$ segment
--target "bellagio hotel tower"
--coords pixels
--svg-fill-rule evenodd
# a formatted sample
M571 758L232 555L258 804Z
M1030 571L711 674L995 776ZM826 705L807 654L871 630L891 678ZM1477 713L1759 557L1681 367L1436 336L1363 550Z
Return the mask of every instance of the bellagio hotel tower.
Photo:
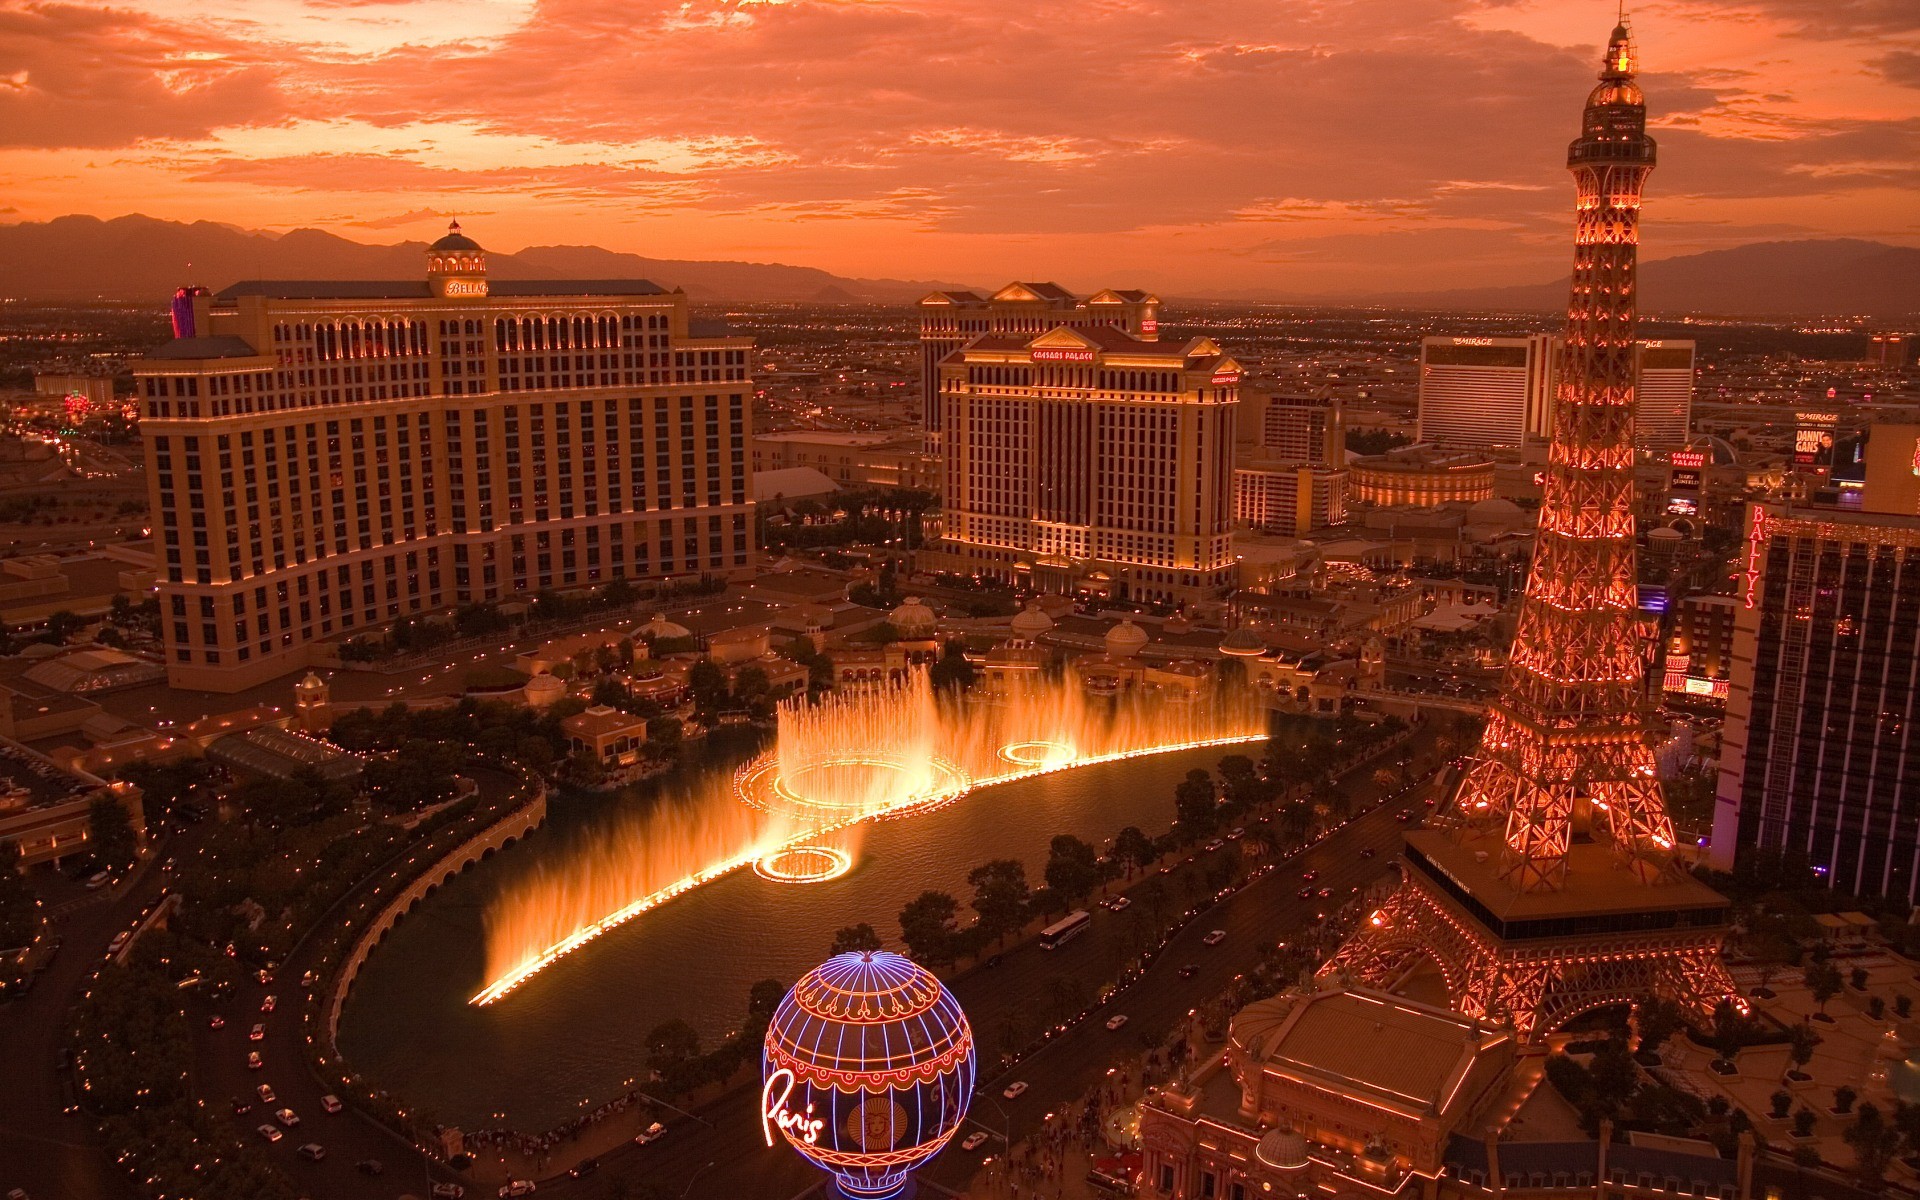
M133 367L141 400L169 681L177 687L236 692L305 666L314 643L374 631L408 615L631 579L727 574L750 568L752 517L746 449L750 431L749 339L694 328L684 295L640 281L489 281L484 250L455 227L427 250L424 280L389 282L243 282L214 295L187 289L175 301L175 339Z

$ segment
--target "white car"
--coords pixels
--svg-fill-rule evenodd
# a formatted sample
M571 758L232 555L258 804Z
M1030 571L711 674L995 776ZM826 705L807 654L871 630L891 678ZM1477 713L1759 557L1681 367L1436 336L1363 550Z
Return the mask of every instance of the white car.
M283 1107L275 1112L275 1118L284 1128L294 1128L300 1124L300 1117L290 1108Z
M342 1111L344 1107L343 1103L334 1095L329 1094L321 1096L319 1103L325 1113L336 1114Z
M650 1126L635 1137L635 1143L643 1145L657 1140L664 1132L664 1126L658 1122L653 1122Z
M1003 1098L1010 1100L1016 1099L1028 1091L1029 1085L1026 1081L1016 1081L1003 1090Z
M1128 1022L1130 1018L1127 1014L1117 1014L1105 1021L1105 1027L1110 1031L1117 1031L1125 1026Z
M1204 945L1211 947L1219 944L1225 940L1227 936L1225 930L1216 929L1209 932L1202 940Z
M308 1143L301 1146L298 1151L301 1155L310 1161L318 1162L325 1157L324 1147L318 1143Z
M533 1194L536 1190L535 1182L528 1180L513 1180L500 1188L497 1194L500 1198L520 1197Z
M974 1151L987 1141L989 1135L983 1131L975 1131L967 1136L962 1142L960 1147L964 1151Z
M270 1124L264 1124L258 1127L258 1133L266 1140L271 1143L278 1142L283 1136L280 1129Z
M456 1183L445 1182L434 1184L431 1190L431 1196L436 1200L462 1200L465 1194L464 1187Z

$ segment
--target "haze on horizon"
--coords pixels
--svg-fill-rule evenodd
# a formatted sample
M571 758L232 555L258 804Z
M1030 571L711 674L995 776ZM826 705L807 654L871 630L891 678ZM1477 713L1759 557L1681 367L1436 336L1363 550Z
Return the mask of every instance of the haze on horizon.
M1032 277L1218 295L1264 290L1329 295L1539 281L1566 268L1571 188L1562 162L1615 11L1605 0L1085 0L1067 7L1001 0L92 0L0 0L0 222L130 213L277 230L314 225L369 243L433 237L454 214L490 249L585 243L660 257L785 261L852 275L979 281ZM1920 5L1908 0L1665 0L1630 11L1662 162L1649 187L1645 251L1653 259L1763 240L1847 236L1920 245Z

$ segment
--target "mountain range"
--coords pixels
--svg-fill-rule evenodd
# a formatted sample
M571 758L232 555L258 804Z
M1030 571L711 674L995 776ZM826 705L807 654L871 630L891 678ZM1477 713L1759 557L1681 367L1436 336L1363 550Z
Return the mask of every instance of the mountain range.
M1920 250L1853 238L1755 243L1732 248L1643 262L1639 274L1640 301L1643 312L1674 315L1689 313L1756 316L1791 316L1842 314L1892 318L1920 313ZM1369 296L1368 303L1444 310L1557 311L1565 307L1569 281L1565 278L1529 285Z
M133 215L106 220L77 214L43 222L0 225L0 295L32 300L131 300L164 298L185 282L216 289L243 279L389 280L423 277L425 241L372 246L312 228L276 234L211 222L180 223ZM817 268L781 264L651 258L589 246L535 246L514 253L490 252L488 274L501 279L646 279L668 289L683 288L695 301L910 302L934 290L962 287L951 282L845 278Z
M422 275L424 241L372 246L312 228L277 234L211 222L177 223L134 214L108 220L78 215L0 226L0 296L40 301L159 299L188 281L218 288L242 279L410 279ZM1646 262L1641 269L1641 301L1647 313L1774 317L1847 314L1889 319L1920 313L1920 250L1853 238L1760 243ZM847 278L817 268L785 264L652 258L590 246L540 246L489 255L489 273L502 279L644 278L707 302L910 303L930 291L981 287L942 281ZM1504 287L1317 297L1285 294L1274 289L1242 292L1233 299L1469 311L1553 311L1565 306L1565 277L1555 281Z

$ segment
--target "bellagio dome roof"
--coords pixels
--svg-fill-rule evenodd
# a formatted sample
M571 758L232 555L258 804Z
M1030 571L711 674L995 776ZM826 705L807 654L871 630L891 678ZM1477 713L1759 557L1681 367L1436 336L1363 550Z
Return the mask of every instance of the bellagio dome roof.
M1219 647L1221 653L1235 657L1252 657L1264 654L1268 650L1264 640L1251 630L1245 627L1240 627L1229 632L1222 640Z
M481 246L461 233L458 220L450 222L448 233L430 246L429 251L454 252L482 252Z
M1027 641L1034 641L1055 627L1052 618L1042 609L1037 601L1032 601L1019 613L1012 618L1011 629L1015 636Z
M1110 629L1105 636L1105 645L1107 653L1113 657L1130 657L1138 653L1148 642L1148 634L1129 619L1121 622Z
M889 614L888 621L898 633L907 638L922 638L932 636L935 630L936 618L934 611L916 596L909 596Z
M1296 1170L1308 1166L1308 1146L1305 1138L1293 1129L1276 1128L1264 1135L1256 1146L1255 1155L1258 1161L1266 1167L1282 1170Z

